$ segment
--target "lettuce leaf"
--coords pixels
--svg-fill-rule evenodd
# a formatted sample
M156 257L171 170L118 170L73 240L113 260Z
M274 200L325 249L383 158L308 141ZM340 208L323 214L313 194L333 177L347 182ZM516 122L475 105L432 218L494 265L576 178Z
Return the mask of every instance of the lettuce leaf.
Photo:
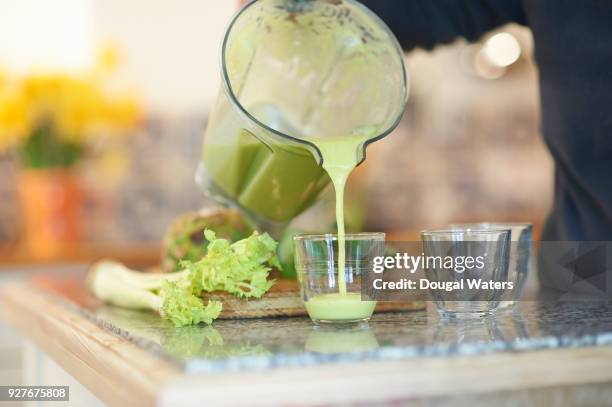
M203 300L184 288L179 287L175 282L165 282L160 291L162 302L160 313L162 317L171 321L177 327L192 325L203 323L209 325L219 316L222 309L222 303L218 301L210 301L205 305Z
M240 298L260 298L274 285L274 281L268 280L271 267L281 267L276 254L277 243L266 233L262 234L255 232L250 237L231 244L228 240L217 238L213 231L205 230L205 237L209 244L206 256L197 262L186 261L181 264L189 271L190 281L189 286L192 292L203 291L207 292L224 291L232 294Z

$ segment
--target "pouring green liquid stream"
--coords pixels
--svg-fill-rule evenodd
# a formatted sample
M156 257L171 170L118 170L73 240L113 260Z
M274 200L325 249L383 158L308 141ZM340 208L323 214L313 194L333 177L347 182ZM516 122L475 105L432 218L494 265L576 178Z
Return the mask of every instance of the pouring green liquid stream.
M336 218L338 233L338 266L337 271L338 293L320 295L310 299L305 305L311 318L318 320L358 320L370 317L375 307L376 301L361 301L361 293L348 293L346 278L346 237L344 219L344 193L348 177L358 164L357 151L367 139L362 136L351 136L349 137L322 139L310 139L320 151L323 158L323 167L329 175L335 190L336 208Z
M364 140L360 137L351 137L332 139L319 139L311 140L319 149L323 158L323 167L327 172L332 182L335 192L335 198L336 202L335 206L338 240L338 279L339 293L344 296L347 292L346 287L346 282L345 235L344 212L344 193L348 177L357 165L357 150Z

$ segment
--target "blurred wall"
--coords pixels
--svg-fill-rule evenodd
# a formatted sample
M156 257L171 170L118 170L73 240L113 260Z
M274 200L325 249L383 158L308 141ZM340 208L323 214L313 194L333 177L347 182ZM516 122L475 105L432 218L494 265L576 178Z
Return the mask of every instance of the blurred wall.
M236 2L232 0L164 0L147 1L143 0L93 0L94 37L100 41L110 39L120 44L126 56L124 74L141 90L144 100L153 112L168 114L181 114L207 111L215 97L219 83L219 50L225 28L236 9Z
M118 45L123 56L122 73L125 81L139 90L151 112L167 114L180 114L207 111L216 95L219 79L219 48L225 28L236 9L237 2L230 0L127 0L0 0L0 67L21 71L39 67L67 69L77 71L92 63L95 47L109 40Z
M138 90L147 109L143 130L116 146L115 166L93 155L78 167L87 189L87 239L96 242L158 242L170 220L180 212L195 209L208 202L194 185L193 175L199 159L203 127L219 86L218 51L223 32L237 4L232 0L128 0L56 0L49 2L34 0L0 0L0 65L24 70L41 60L75 71L90 62L96 45L107 40L118 44L122 52L121 82ZM427 53L417 50L408 56L412 87L406 115L396 133L370 147L361 177L365 187L368 230L412 231L458 221L515 220L542 221L548 210L552 193L552 162L539 134L537 75L531 56L531 38L528 30L511 27L510 31L521 41L522 53L518 61L500 71L474 64L489 35L473 46L461 42ZM0 241L0 245L19 239L19 205L15 192L15 175L19 172L13 155L0 155Z
M77 71L92 63L95 30L93 8L93 0L55 0L51 1L31 0L0 0L0 67L20 71L25 71L34 67L44 67L68 69Z
M145 119L142 132L109 147L115 152L101 159L95 152L78 167L87 193L86 211L87 239L95 242L158 241L167 225L177 213L196 208L204 202L202 195L194 186L193 176L197 164L206 117L217 93L220 81L219 62L219 48L225 28L237 7L237 2L226 0L128 0L0 0L0 72L5 70L18 75L41 69L61 70L77 74L92 64L99 46L110 42L119 50L119 70L115 84L123 89L134 89L144 105ZM0 186L0 245L19 240L21 226L20 207L16 193L18 168L14 154L0 154L0 172L3 176Z

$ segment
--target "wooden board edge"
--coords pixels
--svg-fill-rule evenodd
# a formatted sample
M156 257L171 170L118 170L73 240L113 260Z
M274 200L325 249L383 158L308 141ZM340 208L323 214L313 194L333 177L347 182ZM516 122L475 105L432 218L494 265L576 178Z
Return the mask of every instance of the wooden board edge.
M34 287L23 284L9 284L0 293L0 312L3 317L29 340L36 344L69 373L108 405L127 406L155 405L159 390L168 382L182 374L178 368L140 349L128 341L102 329L92 322L57 301L50 295Z
M218 376L185 376L164 389L159 399L159 406L196 406L200 400L207 400L207 405L228 405L241 406L367 404L388 403L392 405L405 405L415 401L458 396L495 394L501 392L557 388L572 389L589 384L601 384L608 386L612 381L612 347L595 347L591 348L562 349L515 353L498 353L478 356L443 358L421 358L399 361L328 365L304 368L278 369L264 372L230 373Z

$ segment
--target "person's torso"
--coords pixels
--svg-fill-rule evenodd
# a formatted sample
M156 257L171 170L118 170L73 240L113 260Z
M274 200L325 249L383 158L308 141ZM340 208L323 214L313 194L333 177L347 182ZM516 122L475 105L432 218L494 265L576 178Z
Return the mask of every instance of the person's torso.
M612 0L523 0L527 18L535 40L535 57L540 71L543 133L556 161L557 180L556 205L553 215L569 217L575 216L575 224L565 219L568 224L558 225L555 238L569 237L575 239L612 239Z

